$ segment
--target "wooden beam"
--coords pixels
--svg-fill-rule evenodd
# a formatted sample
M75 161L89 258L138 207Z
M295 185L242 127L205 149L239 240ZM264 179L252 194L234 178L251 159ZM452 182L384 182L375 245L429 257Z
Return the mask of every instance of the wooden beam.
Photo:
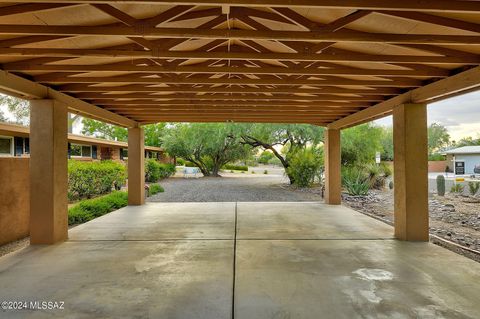
M166 77L161 78L155 77L151 77L147 78L133 75L109 77L88 77L82 76L70 77L66 76L62 78L52 78L48 75L44 76L37 76L33 78L38 82L55 83L131 83L156 84L218 84L241 85L268 85L289 86L293 85L322 86L335 86L339 85L346 86L361 86L384 87L417 87L422 86L422 82L418 80L412 79L378 80L354 80L343 78L334 78L326 80L292 79L287 81L283 79L274 78L264 79L236 78L194 78Z
M415 0L405 0L401 1L389 0L345 0L341 1L331 0L269 0L260 2L257 0L200 0L195 1L189 0L122 0L122 3L169 5L184 5L217 6L227 5L236 6L263 7L285 7L308 8L352 9L373 10L390 10L413 11L450 12L480 12L480 6L479 1L436 0L425 0L421 1ZM49 0L48 3L111 3L113 0ZM46 0L3 0L3 2L20 3L40 3Z
M329 124L330 128L339 129L349 127L370 121L374 118L378 118L392 113L394 107L407 103L429 103L446 98L464 91L470 90L474 88L480 87L480 67L476 67L445 79L440 80L397 96L356 113Z
M227 103L233 101L270 101L273 103L280 103L292 101L312 102L311 104L316 102L335 101L346 101L344 102L356 101L371 102L384 100L383 96L372 95L362 96L344 96L336 95L306 96L277 96L255 95L194 95L196 96L188 95L174 94L170 96L138 96L138 95L130 97L112 97L104 96L100 99L86 98L89 100L95 100L96 102L107 103L111 102L120 103L132 101L142 101L154 103L161 101L161 102L180 101L191 103L196 103L202 101L221 101Z
M200 115L216 115L220 116L224 115L227 116L231 114L235 114L237 112L241 112L241 110L229 110L221 111L211 110L207 111L203 110L170 110L167 112L146 112L124 111L119 112L120 114L131 117L140 116L157 116L162 114L175 115L189 115L193 116ZM310 112L303 113L303 112L292 111L288 111L278 112L274 110L268 111L259 111L249 110L248 115L252 117L261 116L268 116L275 117L288 116L309 118L319 116L323 116L332 118L337 118L342 116L350 114L346 112L340 113Z
M25 4L12 5L8 6L0 7L0 16L6 16L25 13L42 11L54 9L63 8L68 6L72 6L72 4L50 3L23 3Z
M365 33L350 31L327 32L279 31L241 30L218 29L156 28L147 26L143 28L127 26L87 26L57 25L9 25L1 24L0 29L0 34L9 35L46 35L85 36L89 35L106 36L115 36L165 38L176 38L183 39L187 38L210 39L265 40L292 41L309 41L320 42L324 41L341 42L384 43L396 44L411 43L448 45L453 44L457 45L462 44L480 44L480 36L420 34Z
M354 105L327 105L329 104L322 105L317 104L308 106L296 105L249 105L239 105L235 103L231 103L229 104L218 105L206 104L164 105L123 105L107 106L104 108L113 111L151 111L162 112L172 110L238 110L242 111L257 110L263 110L267 111L271 110L286 111L296 111L305 112L312 111L341 112L355 112L363 109L365 107Z
M5 70L12 71L44 71L67 72L109 72L114 71L129 72L151 74L161 73L166 74L170 73L177 74L189 74L193 73L210 74L218 74L222 73L231 74L273 74L296 75L341 75L376 76L396 76L427 77L447 77L449 74L449 70L439 69L416 70L366 69L345 67L327 68L303 68L265 67L209 67L187 66L169 67L171 66L157 66L153 65L149 66L127 64L99 65L36 65L15 63L17 64L7 66ZM59 74L61 78L64 75Z
M358 102L354 104L348 101L337 102L333 101L321 101L306 103L308 102L282 101L266 101L262 100L254 101L224 101L220 100L216 101L187 100L173 101L160 101L138 100L119 101L113 100L95 100L91 102L96 105L145 105L152 105L156 106L165 105L197 105L195 104L204 105L240 105L259 106L263 105L276 106L303 106L308 107L309 105L314 106L336 106L349 105L362 106L364 107L369 106L369 103L363 102Z
M10 73L0 70L0 91L1 91L7 94L30 100L35 99L53 99L65 104L66 104L71 112L79 114L106 122L127 127L132 127L138 124L137 123L127 118L106 110L100 108L96 106L39 84Z
M77 94L75 97L89 100L93 99L118 100L132 99L151 100L235 100L258 100L281 101L380 101L384 100L384 97L380 95L349 96L335 95L305 96L287 94L271 95L248 95L232 94L224 95L220 94L208 95L200 95L180 94L178 93L166 95L154 95L138 93L126 94L111 94L85 93L83 94Z
M310 53L271 53L265 52L261 53L243 52L219 52L177 51L155 50L151 51L143 50L99 49L69 49L47 48L14 48L0 47L0 56L52 57L74 58L79 57L104 58L108 57L115 58L123 57L134 58L182 59L217 60L231 60L280 61L284 60L291 61L309 61L313 62L317 61L330 62L363 62L386 63L412 63L445 64L459 63L466 64L480 64L480 57L477 55L453 56L397 55L385 55L365 54L352 52L340 54L332 54L324 53L320 54ZM14 67L26 67L33 64L26 62L18 62L8 63ZM36 42L38 39L33 39L28 42ZM14 43L11 45L18 45Z
M103 86L89 86L82 84L70 84L55 88L59 91L64 92L77 93L76 96L81 99L84 98L123 97L127 97L136 94L166 92L178 94L179 93L250 93L275 94L279 95L284 94L309 94L313 95L334 94L364 94L387 95L394 95L402 93L399 89L393 88L357 89L351 89L332 87L327 87L311 89L305 88L282 88L281 90L262 87L257 88L253 87L242 87L238 86L232 87L219 87L205 86L197 87L191 86L157 87L137 85L111 86L107 87ZM104 92L135 92L133 93L126 93L104 94Z
M457 29L480 33L480 24L468 22L460 20L438 16L420 12L413 12L391 11L377 11L379 13L402 18L418 21L434 24Z

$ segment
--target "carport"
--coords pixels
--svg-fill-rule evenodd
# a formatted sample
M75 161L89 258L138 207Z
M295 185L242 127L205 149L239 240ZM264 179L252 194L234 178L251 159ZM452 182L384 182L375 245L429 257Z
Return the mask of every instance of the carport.
M67 212L67 111L129 128L129 158L128 163L129 207L72 232L70 240L62 245L34 247L0 265L4 276L21 277L32 270L27 265L34 257L47 266L53 266L48 260L57 259L59 274L77 270L70 261L95 262L96 251L106 249L102 241L119 248L121 244L142 246L149 240L164 246L171 240L206 239L188 236L144 238L148 232L161 230L161 221L131 238L113 235L119 223L108 224L109 219L122 214L134 226L153 210L161 215L175 209L166 205L144 205L144 138L142 125L159 122L243 122L306 123L325 126L326 204L291 205L289 213L319 210L314 219L329 216L321 227L313 227L289 237L289 229L281 229L274 237L250 236L251 232L274 224L260 223L242 234L240 209L260 211L245 204L234 204L233 235L216 236L190 246L189 252L226 240L233 245L233 253L218 252L228 265L233 257L233 278L243 279L237 287L223 288L241 294L257 281L259 296L247 293L247 301L232 312L239 317L310 317L313 312L295 313L287 306L298 291L312 291L319 298L330 291L320 285L342 290L336 297L350 298L357 310L327 317L352 318L351 314L405 293L405 298L388 305L382 315L389 318L405 311L399 303L420 307L414 313L438 314L448 317L474 316L480 289L471 283L478 279L478 265L427 243L403 243L399 241L428 241L427 128L426 107L428 103L477 89L480 85L480 2L453 0L417 1L381 1L277 0L263 1L61 0L37 1L5 0L0 8L0 88L2 92L31 100L30 158L31 212L31 244L60 244L68 239ZM367 221L341 205L340 130L392 114L394 121L395 228L392 236L388 227L374 221ZM305 278L292 277L289 295L274 296L275 284L281 277L305 272ZM257 270L248 260L262 256L262 272L235 272L235 264ZM330 296L317 308L323 311L339 309L338 299ZM98 223L111 238L88 237ZM360 303L348 291L359 288L369 305ZM457 271L438 277L438 271L448 269L450 262L460 264ZM342 270L334 267L334 260L341 257L352 266ZM249 313L249 304L280 311ZM73 286L89 280L80 275L67 278ZM139 288L128 291L135 300L147 292ZM107 255L104 266L114 267L115 255ZM301 234L309 234L322 242L318 247ZM221 269L212 281L230 276L217 264ZM409 286L413 282L421 283L402 292L391 287ZM202 302L191 296L171 302ZM339 233L337 240L325 240L326 233ZM373 293L379 286L386 287L382 298ZM349 227L341 227L341 215L352 223ZM294 265L313 263L313 270ZM314 309L315 299L311 299L305 309ZM428 292L424 288L436 285L442 288ZM218 203L207 209L217 210L225 205ZM122 255L119 260L128 264L129 255ZM279 261L289 266L283 269L275 268ZM193 310L178 317L197 316ZM231 206L216 217L233 212ZM69 249L80 251L76 257L68 253ZM332 281L321 281L330 272ZM127 291L129 286L120 284L116 287ZM183 215L191 210L180 205ZM222 317L224 312L203 317ZM304 227L316 223L306 219ZM179 264L188 267L189 258ZM13 282L6 282L6 287L13 289ZM423 303L413 300L421 294ZM279 207L271 203L262 208ZM104 280L114 283L116 276ZM226 297L219 293L217 302ZM47 270L45 279L53 274ZM127 274L112 272L120 277Z

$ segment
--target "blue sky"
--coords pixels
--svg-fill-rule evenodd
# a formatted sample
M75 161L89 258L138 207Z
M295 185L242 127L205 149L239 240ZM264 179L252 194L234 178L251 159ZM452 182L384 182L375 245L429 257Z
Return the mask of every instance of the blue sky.
M435 122L445 126L448 130L451 136L452 140L458 140L465 136L480 137L480 90L474 92L451 98L435 103L429 104L427 109L428 113L428 125ZM392 126L392 118L390 116L376 121L375 122L381 125Z

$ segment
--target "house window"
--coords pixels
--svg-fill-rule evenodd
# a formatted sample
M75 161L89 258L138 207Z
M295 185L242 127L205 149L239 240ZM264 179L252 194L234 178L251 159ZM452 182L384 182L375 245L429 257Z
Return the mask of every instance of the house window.
M0 156L13 156L14 152L14 138L12 137L0 136Z
M128 159L128 149L121 149L122 159Z
M92 147L88 145L71 144L70 151L70 155L73 157L86 157L91 158L92 156Z

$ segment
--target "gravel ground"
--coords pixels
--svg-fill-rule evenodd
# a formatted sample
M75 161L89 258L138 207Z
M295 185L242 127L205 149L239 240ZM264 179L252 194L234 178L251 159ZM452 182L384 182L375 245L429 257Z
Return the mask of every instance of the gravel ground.
M0 245L0 257L6 255L10 253L26 247L29 245L29 237L28 237L21 239L4 245Z
M480 252L480 200L447 193L444 197L430 194L429 203L430 233L457 244ZM379 217L393 223L393 191L385 191L374 191L365 197L355 197L344 194L343 199L343 203L358 211L373 215Z
M224 202L247 201L318 201L323 199L319 195L306 192L291 191L284 176L279 174L252 174L249 172L244 174L236 173L222 173L222 177L216 177L184 178L179 176L171 178L160 183L165 189L165 193L160 193L149 198L148 201L155 202Z

